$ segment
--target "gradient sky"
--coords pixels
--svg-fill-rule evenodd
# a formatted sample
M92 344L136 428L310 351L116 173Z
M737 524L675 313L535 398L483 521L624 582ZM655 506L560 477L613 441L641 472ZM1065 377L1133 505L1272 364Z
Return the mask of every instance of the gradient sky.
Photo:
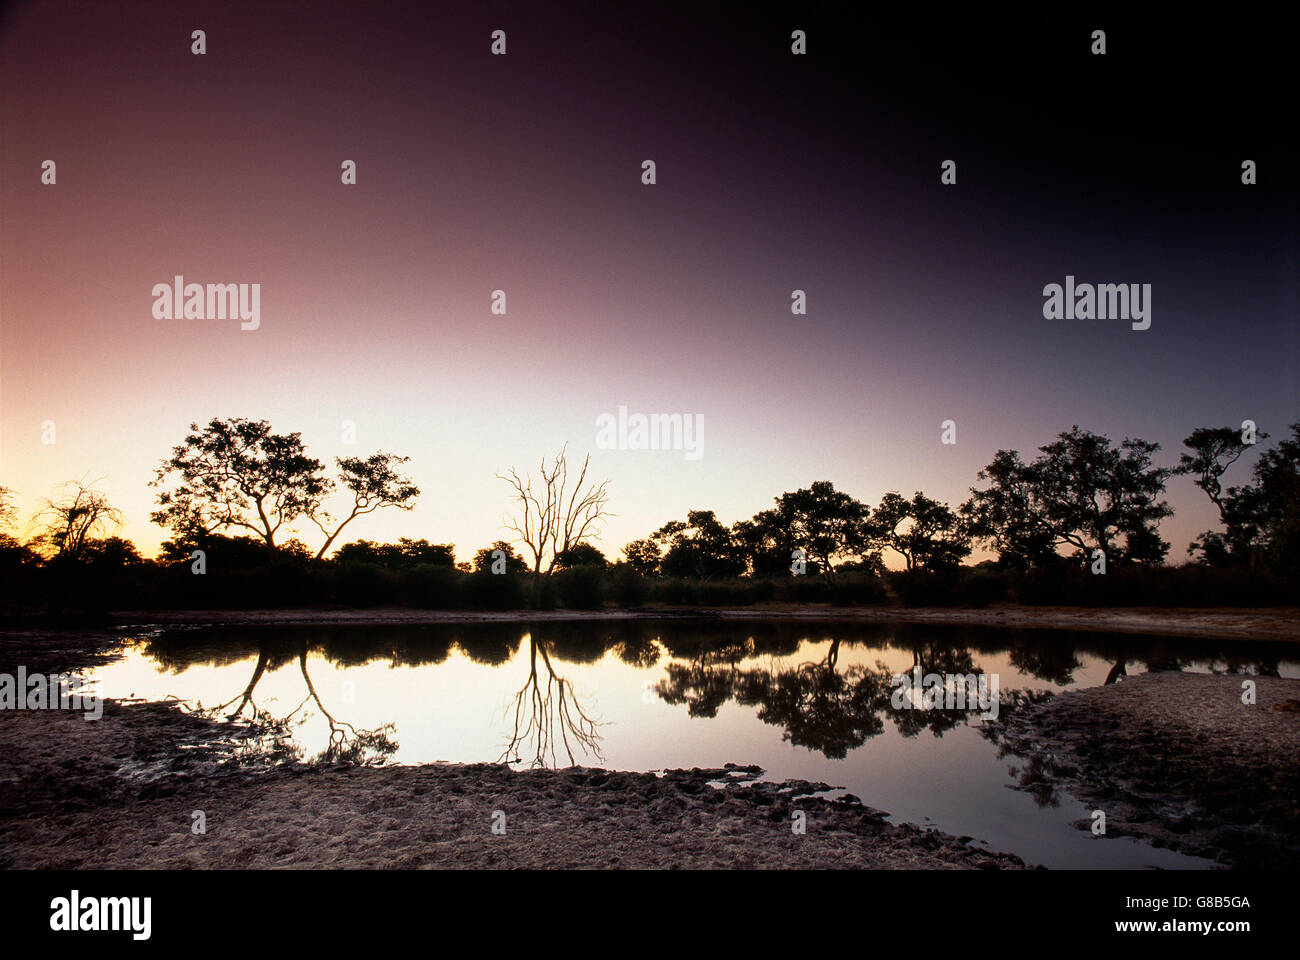
M1032 452L1072 426L1159 442L1170 465L1192 428L1254 421L1277 438L1299 417L1295 159L1281 147L1292 119L1277 27L1146 27L1120 22L924 18L909 22L759 4L694 5L683 15L558 4L221 4L17 3L0 20L0 484L17 490L24 519L64 479L94 479L129 516L123 533L150 554L167 534L149 522L152 472L194 421L246 415L301 434L318 459L388 450L406 455L423 495L413 513L387 511L356 521L342 539L453 541L462 560L503 533L509 490L493 475L568 448L610 482L612 519L601 542L607 554L693 508L713 509L728 524L769 506L773 496L825 478L871 504L892 488L959 503L998 447ZM192 282L261 282L261 329L241 332L237 321L154 320L152 286L179 273ZM1122 320L1044 320L1042 288L1070 274L1081 281L1152 283L1152 328L1136 333ZM596 450L596 418L618 409L703 415L704 453ZM1161 526L1174 562L1216 515L1188 478L1172 479L1167 495L1177 514ZM1088 55L1089 32L1108 28L1107 57ZM793 28L808 30L808 56L789 54ZM1240 185L1240 162L1257 160L1260 184ZM808 316L790 315L792 289L808 291ZM507 30L508 55L489 55L490 32ZM939 184L942 160L958 161L957 186ZM940 445L940 421L957 421L958 444ZM508 293L507 317L488 312L495 288ZM357 161L357 186L340 184L341 161ZM207 31L207 55L190 54L192 29ZM39 183L43 160L57 161L57 186ZM656 160L658 184L641 185L642 160ZM341 444L341 421L357 422L357 446ZM41 444L42 421L56 421L57 444Z

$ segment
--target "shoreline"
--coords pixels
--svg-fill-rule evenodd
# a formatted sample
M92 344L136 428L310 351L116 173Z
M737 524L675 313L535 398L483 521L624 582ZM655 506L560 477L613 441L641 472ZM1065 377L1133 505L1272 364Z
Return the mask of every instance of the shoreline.
M1026 869L1023 860L936 830L888 821L887 815L847 795L830 801L814 794L834 787L800 780L760 783L761 769L747 766L640 773L581 767L516 771L498 764L350 765L270 764L257 757L239 757L240 729L183 713L175 704L104 702L104 724L66 712L12 713L0 720L0 746L9 761L0 772L0 869L494 869ZM201 814L205 833L193 832Z
M889 822L886 814L850 797L831 800L806 795L837 788L829 784L754 782L761 772L751 766L655 773L579 768L516 770L496 764L354 765L273 764L240 746L253 730L188 714L177 703L104 700L104 724L65 711L0 711L0 750L9 762L0 769L0 868L420 867L1022 869L1024 861L933 829ZM1024 761L1019 790L1064 791L1107 813L1109 834L1130 836L1237 868L1300 862L1300 767L1286 761L1300 754L1300 715L1285 704L1300 704L1300 679L1171 673L1140 674L1113 685L1066 692L1008 714L991 739ZM298 623L435 623L682 619L698 612L625 611L605 612L312 611L180 611L151 623L280 625ZM118 628L0 630L0 672L22 660L30 670L77 670L112 658L124 635ZM1021 611L995 608L981 611L913 610L909 619L881 610L705 611L707 619L889 620L1002 623ZM1249 629L1252 611L1234 611L1202 627ZM1240 684L1247 678L1258 684L1259 702L1249 714L1240 707ZM224 827L191 835L190 817L197 809ZM491 833L491 817L501 809L516 828L504 837ZM1142 621L1152 632L1184 632L1167 619ZM803 836L792 832L792 817L802 810L810 826ZM1033 627L1078 610L1047 610Z
M245 610L116 611L110 614L110 625L350 625L659 620L666 619L829 621L876 623L901 622L919 624L993 627L1009 629L1054 629L1081 632L1108 632L1300 643L1300 608L1153 608L1030 607L1009 605L969 608L836 607L829 605L757 605L750 607L689 608L678 607L594 610L510 611L423 610L408 608Z
M1013 756L1021 763L1019 789L1047 800L1061 789L1104 814L1107 834L1130 836L1184 853L1211 859L1229 868L1293 869L1300 861L1300 719L1300 679L1170 672L1129 676L1115 684L1065 692L1006 715L989 736L1005 756ZM1243 703L1243 682L1254 683L1256 703ZM1079 829L1092 830L1092 818L1075 822Z

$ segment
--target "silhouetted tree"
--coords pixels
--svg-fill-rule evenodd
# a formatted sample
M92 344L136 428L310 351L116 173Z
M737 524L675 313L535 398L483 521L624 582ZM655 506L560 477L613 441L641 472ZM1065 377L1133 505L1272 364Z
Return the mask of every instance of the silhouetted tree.
M844 492L835 490L831 481L817 481L807 488L784 494L776 500L775 516L789 532L789 541L794 547L804 549L808 558L815 561L828 580L834 580L834 565L842 559L854 557L868 558L879 553L869 545L867 522L870 511L868 507Z
M624 546L622 551L628 563L637 574L644 576L653 575L659 571L661 562L661 553L658 543L651 538L643 538L631 542Z
M590 566L605 569L608 565L607 559L601 551L593 545L585 543L578 543L563 551L556 558L556 570L569 569L580 566Z
M1268 565L1276 571L1291 574L1300 573L1300 421L1290 425L1292 436L1279 442L1277 446L1262 453L1252 472L1252 483L1241 491L1233 490L1240 512L1253 518L1257 528L1258 551Z
M534 603L540 599L542 577L549 577L555 566L557 557L577 544L596 534L603 522L612 515L608 510L608 479L597 484L587 482L590 454L586 457L573 486L569 487L566 447L561 449L549 468L544 457L539 468L539 487L535 491L532 476L521 477L513 467L504 475L497 475L511 486L520 511L506 525L518 535L518 541L524 544L532 564Z
M970 539L960 517L945 504L932 499L917 491L909 502L895 491L885 495L870 522L871 540L883 548L892 549L903 557L907 570L939 571L955 568L971 550Z
M1116 448L1107 437L1074 427L1040 449L1040 455L1032 464L1023 464L1015 451L999 451L981 477L994 481L988 490L972 489L972 498L963 509L977 535L995 544L1009 544L1011 560L1041 562L1047 557L1042 551L1049 536L1052 547L1075 546L1077 558L1088 559L1094 549L1102 549L1110 562L1160 563L1169 545L1158 537L1159 521L1173 512L1161 498L1170 469L1152 466L1152 457L1160 445L1137 439L1126 439Z
M213 419L203 430L191 423L191 432L158 469L151 486L160 487L175 475L178 483L174 489L161 489L157 498L159 509L150 516L153 522L169 528L182 540L230 527L249 530L271 548L281 527L316 512L329 488L321 462L306 455L300 433L274 434L268 422L236 418L228 420Z
M273 549L281 529L303 519L312 520L327 537L315 558L321 558L342 530L357 517L390 506L409 511L420 490L395 468L409 459L381 452L366 458L337 458L341 483L354 496L348 515L330 529L333 519L323 505L325 500L336 488L336 482L325 476L323 463L307 455L300 433L274 434L269 422L235 418L227 420L213 419L202 429L191 423L189 435L159 467L150 485L161 489L151 521L171 529L179 540L196 540L199 536L228 528L247 529ZM175 488L163 488L175 479Z
M107 495L79 481L71 481L62 485L60 491L54 498L47 500L35 519L37 531L32 543L50 559L61 561L78 561L83 559L89 544L99 533L120 526L123 521L123 513L110 505Z
M321 521L331 521L328 513L322 510L309 511L307 515L327 536L316 555L316 559L321 559L339 534L353 519L385 507L393 507L408 511L412 509L420 491L407 477L397 471L396 466L409 462L409 457L399 457L391 453L377 452L366 458L337 458L341 483L353 496L353 502L348 514L331 530Z
M714 511L690 510L685 521L671 521L652 534L651 541L666 548L660 566L663 573L669 576L694 578L702 580L718 577L736 576L744 571L745 565L736 548L729 530L718 521Z
M1182 454L1178 466L1172 471L1176 475L1192 475L1196 485L1205 492L1218 511L1225 532L1206 531L1188 547L1189 554L1199 550L1205 562L1221 566L1253 560L1251 545L1260 530L1256 519L1249 511L1243 511L1238 489L1224 490L1222 484L1223 475L1251 446L1242 441L1241 430L1230 427L1215 428L1197 428L1182 442L1191 452ZM1258 432L1255 440L1266 439L1269 434Z
M503 540L498 540L488 547L479 550L474 554L473 569L481 573L490 573L494 562L493 553L498 550L502 551L505 561L505 570L507 574L523 573L527 571L527 563L515 553L513 545Z

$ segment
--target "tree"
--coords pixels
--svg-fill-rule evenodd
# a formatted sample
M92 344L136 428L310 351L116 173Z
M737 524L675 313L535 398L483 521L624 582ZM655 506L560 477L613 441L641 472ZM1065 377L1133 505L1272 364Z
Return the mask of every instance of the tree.
M939 571L956 567L971 550L970 538L960 517L945 504L930 498L918 491L910 501L893 491L885 494L870 523L871 532L870 541L882 548L892 549L903 557L907 570Z
M1230 491L1242 515L1253 518L1258 553L1270 567L1277 571L1292 574L1300 571L1300 420L1290 425L1292 436L1279 442L1277 447L1264 452L1254 466L1251 485L1243 489Z
M608 560L600 550L593 545L579 542L559 554L556 559L556 570L569 569L580 566L590 566L604 569L608 567Z
M213 419L203 430L191 423L191 432L158 469L151 486L160 487L174 475L179 478L175 490L161 490L156 501L160 509L150 515L153 522L171 529L179 537L188 539L229 527L249 530L273 549L277 532L285 525L316 512L329 487L321 462L307 456L299 433L273 434L269 422L236 418L228 420Z
M815 560L828 580L834 580L834 564L844 558L868 554L867 525L869 508L846 493L835 490L831 481L817 481L807 488L784 494L776 500L775 518L789 531L789 543L805 550L809 558Z
M342 486L353 494L349 513L337 525L322 504L338 485L326 476L323 463L307 455L300 433L275 434L267 421L236 418L227 420L213 419L203 430L191 423L190 434L159 467L151 486L162 488L175 479L175 489L160 489L151 521L171 529L178 539L191 541L225 528L248 530L273 549L280 531L306 518L317 525L326 538L314 558L321 559L344 528L356 518L387 506L410 511L420 490L396 468L410 459L379 451L366 458L335 458Z
M1077 424L1070 432L1060 434L1057 441L1040 448L1043 455L1036 463L1036 476L1047 517L1061 543L1076 546L1079 556L1088 557L1099 548L1110 561L1159 563L1170 546L1157 533L1160 520L1173 513L1166 502L1159 499L1171 470L1152 466L1152 456L1160 446L1140 439L1126 439L1115 449L1107 437L1078 429Z
M123 513L110 505L107 495L79 481L70 481L63 484L55 498L46 500L43 509L36 515L37 532L33 541L50 559L78 561L84 559L93 540L108 529L119 527L123 521Z
M14 503L14 492L9 488L0 486L0 529L11 527L18 515Z
M1250 547L1260 531L1256 518L1243 505L1237 487L1225 492L1222 487L1222 479L1228 468L1244 454L1250 445L1243 442L1240 430L1229 427L1215 428L1197 428L1182 442L1192 453L1183 453L1173 475L1193 475L1195 484L1205 492L1218 511L1225 532L1206 531L1188 547L1189 554L1200 550L1203 560L1216 565L1225 565L1254 559ZM1266 439L1269 434L1258 432L1255 439Z
M536 602L541 595L541 579L551 575L559 556L577 544L595 535L605 520L612 515L608 510L608 479L597 484L586 481L591 455L586 456L573 486L569 486L566 446L555 457L549 468L544 457L539 467L538 490L531 476L521 477L513 466L506 475L497 476L509 484L521 511L506 523L526 549L532 564L533 598Z
M661 552L658 544L652 538L642 538L631 542L623 547L622 551L628 563L637 574L644 576L649 576L658 572L661 564Z
M505 570L507 574L523 573L528 569L525 561L515 553L513 545L503 540L498 540L488 547L480 549L475 553L473 563L473 570L480 573L490 573L495 559L492 554L499 549L503 555L505 563Z
M394 507L407 511L412 510L421 491L407 477L397 471L395 466L407 463L410 458L377 451L367 458L336 458L342 485L353 494L353 502L348 515L330 531L323 522L331 519L325 511L311 511L307 514L327 537L314 558L321 559L339 534L353 519L385 507Z
M1050 524L1034 472L1021 460L1017 451L999 450L989 465L977 474L979 480L992 482L986 490L971 488L972 497L959 509L971 537L998 551L1000 565L1023 570L1035 567L1056 558L1057 534Z
M732 525L731 534L734 547L744 566L755 577L781 577L789 575L795 546L793 530L788 518L781 516L777 510L770 509L758 512L751 520L741 520Z
M744 573L745 565L727 528L718 521L714 511L690 510L685 521L670 521L653 534L650 539L665 550L660 569L665 575L677 577L691 577L706 581L714 576L727 577Z
M1077 425L1040 449L1040 457L1025 465L1016 451L1000 451L979 477L993 481L987 490L972 489L972 499L962 508L977 536L1002 548L1004 560L1029 566L1049 559L1060 546L1075 546L1077 557L1090 560L1093 550L1102 549L1109 562L1157 563L1163 559L1169 545L1158 536L1159 521L1173 512L1161 498L1170 469L1152 466L1152 457L1160 445L1139 439L1126 439L1116 448L1107 437L1079 429Z

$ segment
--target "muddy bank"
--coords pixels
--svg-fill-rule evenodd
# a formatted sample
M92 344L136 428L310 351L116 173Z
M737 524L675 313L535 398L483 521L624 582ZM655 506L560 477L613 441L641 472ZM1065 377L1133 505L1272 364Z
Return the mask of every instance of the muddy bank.
M1020 858L979 849L958 838L909 825L897 825L852 798L831 801L803 794L829 788L827 784L755 782L757 767L631 774L580 768L516 772L499 765L432 765L401 767L270 765L257 754L241 755L239 728L185 714L172 705L108 703L102 721L64 712L0 711L0 868L689 868L789 868L1020 869ZM193 833L197 810L204 815L206 834ZM796 812L803 813L807 832L795 834Z
M1238 868L1295 868L1300 862L1300 680L1168 672L1143 674L1113 685L1073 691L1007 714L989 732L1020 768L1020 787L1044 799L1063 789L1104 813L1107 835L1129 835ZM1243 681L1256 683L1256 704L1242 704ZM1092 829L1091 819L1076 824L1082 829Z
M1029 607L1004 605L975 609L874 607L847 608L820 604L793 605L785 604L730 608L685 608L675 607L578 611L443 611L402 608L270 610L117 611L112 617L117 624L258 624L332 624L522 622L696 618L731 620L829 620L950 624L1026 629L1053 629L1232 639L1269 640L1300 642L1300 610L1293 608L1238 609Z

